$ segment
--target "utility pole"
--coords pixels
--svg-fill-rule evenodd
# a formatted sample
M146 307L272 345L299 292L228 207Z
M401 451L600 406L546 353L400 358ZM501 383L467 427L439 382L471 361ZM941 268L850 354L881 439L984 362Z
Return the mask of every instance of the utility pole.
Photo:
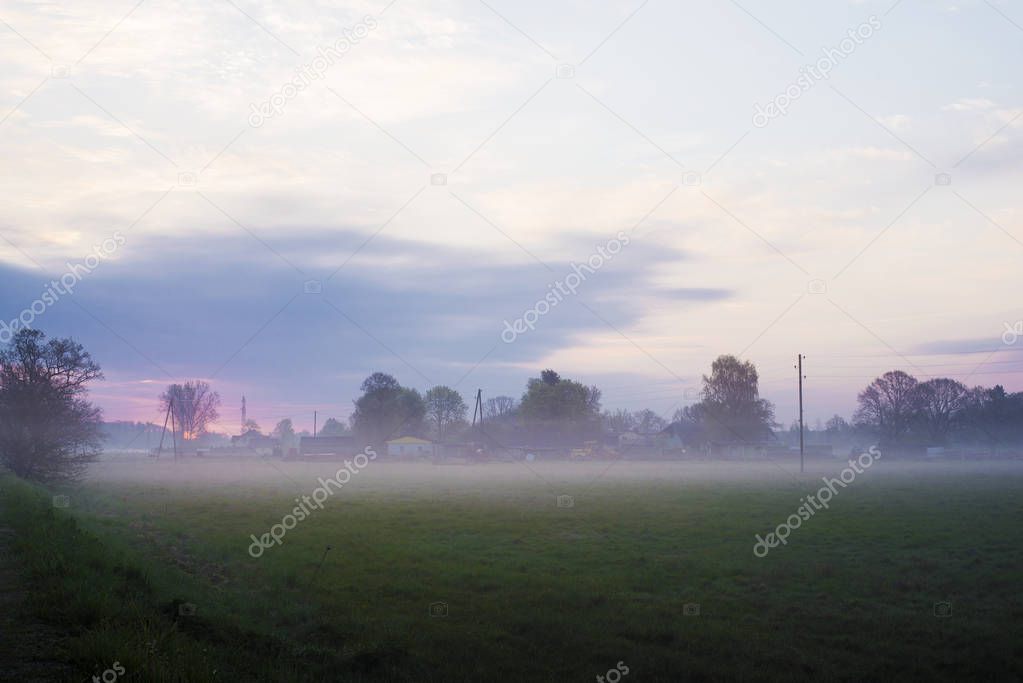
M313 437L316 437L317 433L317 423L318 411L314 411L314 422Z
M483 412L482 393L482 389L478 389L474 409L473 421L472 426L476 426L477 416L478 415L480 427L482 428L483 424Z
M475 447L475 452L477 457L482 457L487 448L486 441L482 438L487 436L484 430L484 410L482 398L482 389L478 388L476 396L474 410L473 421L472 426L475 427L477 423L477 415L479 422L478 436L482 439L479 447Z
M169 410L171 425L172 439L174 450L174 462L176 463L178 459L178 451L176 437L176 428L175 417L173 409L173 398L169 402Z
M802 364L803 358L802 354L798 354L797 359L798 381L799 415L799 434L800 456L800 472L804 473L804 423L803 400L803 381L804 377L802 369Z
M162 448L163 444L168 422L170 418L172 405L173 405L173 399L171 398L168 402L168 407L165 416L165 420L161 434L160 444L159 445L156 456L158 460L162 452Z

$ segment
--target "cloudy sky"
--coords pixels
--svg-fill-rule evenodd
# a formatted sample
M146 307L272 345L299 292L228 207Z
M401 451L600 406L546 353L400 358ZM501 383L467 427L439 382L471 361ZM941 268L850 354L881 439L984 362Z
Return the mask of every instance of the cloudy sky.
M156 395L171 380L207 378L224 397L222 428L235 430L241 394L265 428L284 416L308 428L313 415L346 417L364 376L380 369L423 391L436 383L455 386L466 396L520 395L527 379L546 367L603 388L605 407L652 408L670 416L719 353L742 354L760 368L763 392L786 424L795 416L795 356L804 353L808 418L852 413L858 389L891 367L1023 390L1023 344L1020 301L1023 219L1018 200L1023 158L1023 8L1006 0L919 0L682 2L623 0L317 2L80 0L71 2L5 2L0 8L0 330L20 317L48 334L79 338L104 367L107 379L92 392L110 419L157 419ZM600 264L554 305L537 304L587 262ZM72 272L73 292L42 298L50 282ZM501 334L533 310L534 330Z

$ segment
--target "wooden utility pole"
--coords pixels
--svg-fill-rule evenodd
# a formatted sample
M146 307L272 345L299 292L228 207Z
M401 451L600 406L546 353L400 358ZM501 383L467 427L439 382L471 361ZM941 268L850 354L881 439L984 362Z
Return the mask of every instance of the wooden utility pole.
M173 410L173 404L172 399L169 403L169 406L171 422L172 440L174 451L174 461L177 462L178 458L178 452L176 438L176 429L175 418Z
M803 381L804 377L802 369L802 364L803 358L802 354L798 354L797 359L798 381L799 415L799 434L800 456L800 472L804 473L804 422L803 399Z
M482 398L482 388L477 390L475 402L473 420L472 426L475 427L477 423L477 417L478 415L479 425L478 435L481 440L480 446L474 448L477 459L484 457L484 452L487 448L485 441L483 437L487 436L484 430L484 414Z
M174 449L174 460L177 461L178 457L178 452L176 440L176 427L173 409L173 398L168 400L168 407L165 416L165 420L157 453L157 459L162 455L162 448L167 427L168 419L171 425L172 438Z
M169 402L168 408L165 415L165 422L162 429L160 442L157 453L156 457L159 458L162 453L162 448L167 427L168 422L170 417L171 410L172 398Z
M478 415L480 427L483 427L483 414L482 393L482 389L478 389L475 402L473 421L472 426L476 426L477 416Z

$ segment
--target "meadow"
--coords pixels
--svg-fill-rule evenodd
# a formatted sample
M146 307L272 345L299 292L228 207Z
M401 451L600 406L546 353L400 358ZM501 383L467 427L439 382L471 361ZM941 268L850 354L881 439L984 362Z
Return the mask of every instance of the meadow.
M1017 635L1023 611L1023 463L877 462L763 558L753 555L755 536L773 531L844 462L812 462L803 476L792 463L517 463L458 466L372 462L256 558L249 546L336 471L338 463L285 463L267 460L158 462L144 459L109 459L96 465L84 485L66 491L68 508L53 507L49 492L3 477L3 524L15 530L15 551L32 586L33 614L68 633L59 648L81 681L120 662L126 680L588 681L773 680L1018 680L1023 677L1023 645Z

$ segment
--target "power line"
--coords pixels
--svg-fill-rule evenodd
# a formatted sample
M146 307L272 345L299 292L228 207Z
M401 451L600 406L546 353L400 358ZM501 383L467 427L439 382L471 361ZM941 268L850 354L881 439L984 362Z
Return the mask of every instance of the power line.
M967 361L956 363L918 364L913 367L943 367L966 366L975 366L975 362ZM877 365L821 365L826 369L854 369L869 370ZM982 366L991 365L1019 364L1023 362L1023 358L1015 360L988 361L978 364Z
M959 371L937 374L915 374L911 373L914 377L933 378L943 378L947 377L955 379L949 375L959 374L982 375L1008 375L1023 374L1023 369L1017 370L996 370L981 372L969 372L964 369ZM815 375L815 378L840 379L873 379L879 376L875 373L865 375ZM764 381L781 381L777 379L773 380L761 380Z
M992 352L990 349L970 350L958 350L934 352L912 353L907 353L901 354L902 356L914 357L960 355L978 355ZM815 357L821 357L826 358L830 357L839 358L889 358L900 354L892 353L874 354L846 354L842 353L830 354L816 354ZM1006 348L1005 351L1012 351L1023 352L1023 346L1020 347ZM996 346L1003 346L1002 341L991 341Z

